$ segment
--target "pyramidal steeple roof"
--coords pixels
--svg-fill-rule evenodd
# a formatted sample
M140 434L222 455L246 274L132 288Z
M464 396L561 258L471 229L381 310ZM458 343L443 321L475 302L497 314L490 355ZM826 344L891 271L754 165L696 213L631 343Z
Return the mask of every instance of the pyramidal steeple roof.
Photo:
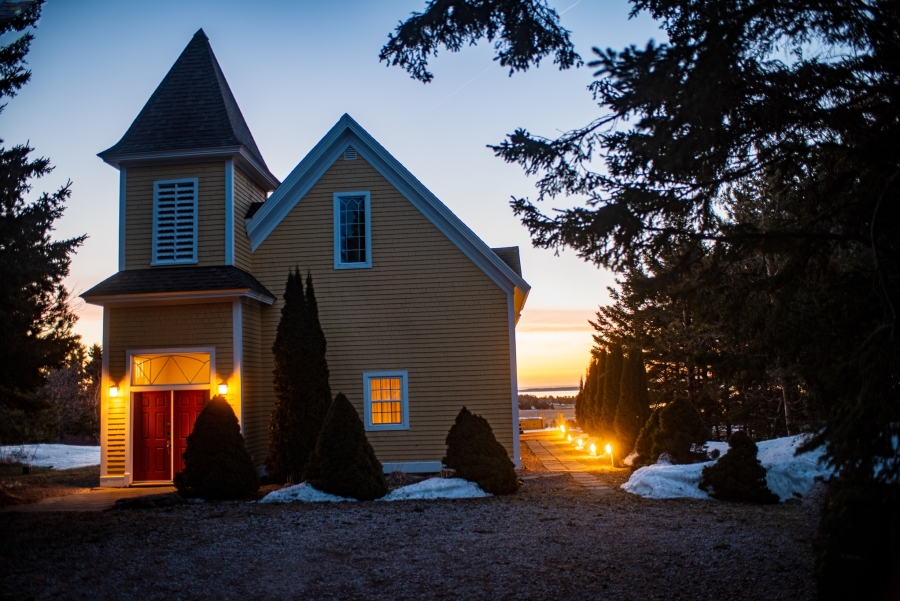
M269 171L226 80L204 32L201 28L195 34L120 141L98 155L106 161L113 163L135 156L150 156L169 152L243 147L244 151L271 180L278 181Z

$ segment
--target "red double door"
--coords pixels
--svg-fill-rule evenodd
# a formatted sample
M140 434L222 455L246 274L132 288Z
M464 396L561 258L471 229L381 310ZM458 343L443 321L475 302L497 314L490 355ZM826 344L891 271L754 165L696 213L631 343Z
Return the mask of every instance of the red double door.
M184 468L183 454L186 449L188 435L192 432L196 419L209 397L208 391L202 390L193 391L164 391L135 393L133 481L168 481L173 479L173 472L178 473Z

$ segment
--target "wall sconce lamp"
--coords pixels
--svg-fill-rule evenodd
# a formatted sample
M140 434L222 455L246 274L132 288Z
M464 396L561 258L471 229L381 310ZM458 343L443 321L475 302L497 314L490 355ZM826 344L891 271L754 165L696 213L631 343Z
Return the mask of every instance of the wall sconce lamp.
M109 387L109 397L112 398L117 398L119 395L119 390L117 386L113 385Z
M220 383L218 386L218 394L223 395L227 394L228 390L228 385L225 383Z

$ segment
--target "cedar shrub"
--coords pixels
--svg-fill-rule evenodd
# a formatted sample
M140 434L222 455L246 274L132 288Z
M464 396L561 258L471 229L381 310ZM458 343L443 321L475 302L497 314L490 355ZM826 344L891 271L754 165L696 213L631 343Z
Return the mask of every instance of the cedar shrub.
M620 388L620 396L616 411L614 423L615 437L624 454L629 454L635 447L636 440L651 414L647 376L643 361L643 350L638 347L629 350L627 358L624 363Z
M515 493L519 485L514 465L508 456L506 449L497 441L487 420L471 412L464 406L457 416L446 438L447 451L442 463L455 471L458 477L477 483L485 492L498 495Z
M638 467L654 463L658 457L652 453L653 445L653 438L660 429L660 415L661 409L658 408L653 410L640 432L635 445L635 450L638 456L632 463L632 467Z
M709 437L709 433L700 414L689 399L683 397L677 397L660 410L659 418L660 422L659 429L653 436L652 455L658 458L661 453L669 453L674 463L689 463L692 459L690 451L693 444L701 444L707 441Z
M699 486L702 490L709 491L712 496L720 500L766 504L778 502L779 498L766 485L766 471L757 458L757 446L744 431L736 431L729 439L729 451L714 464L704 468Z
M354 407L343 393L339 393L329 408L315 447L304 472L304 480L317 489L330 494L362 500L378 499L387 493L387 485L382 466L366 436L363 423Z
M244 441L235 413L223 396L217 395L207 403L197 418L192 432L187 439L187 446L183 456L185 467L183 471L175 475L174 483L180 495L187 497L200 497L208 499L225 499L245 497L258 491L260 483L258 475Z
M611 438L615 430L614 424L620 393L624 359L623 349L620 344L615 343L610 345L606 361L602 395L602 403L599 409L597 421L598 422L597 433L604 437Z

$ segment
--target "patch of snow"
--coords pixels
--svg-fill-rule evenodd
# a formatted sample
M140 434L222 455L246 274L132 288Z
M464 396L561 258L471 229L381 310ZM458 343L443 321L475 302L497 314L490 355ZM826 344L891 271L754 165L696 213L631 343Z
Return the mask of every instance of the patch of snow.
M431 478L420 482L395 489L380 500L385 501L392 501L422 499L449 499L480 498L493 496L483 490L475 483L459 478Z
M627 456L623 461L624 465L628 466L632 466L633 465L633 461L638 457L638 453L637 452L633 452Z
M354 501L355 499L342 497L323 492L316 489L305 482L300 484L279 489L268 494L258 502L263 503L314 502L335 502Z
M458 478L431 478L417 483L398 488L379 500L384 501L416 500L423 499L455 499L488 497L493 496L483 491L476 483ZM298 485L289 486L272 492L259 501L260 503L317 502L334 502L355 501L355 499L342 497L320 491L305 482Z
M626 492L653 499L687 498L709 498L706 492L700 490L698 486L703 468L714 462L683 465L657 464L643 467L634 472L628 481L620 486Z
M795 450L807 440L804 434L758 442L758 458L767 471L767 486L783 501L799 495L806 495L812 487L816 476L831 476L831 470L820 461L824 451L823 447L796 457ZM621 486L627 492L649 498L660 499L686 497L693 498L710 498L705 492L698 488L703 468L716 462L708 462L684 465L659 464L644 467L634 472L629 480ZM718 449L723 456L727 450L727 443L711 443L707 443L708 450Z
M725 454L728 449L728 445L727 441L710 441L704 444L708 453L714 450L718 450L720 456Z
M37 467L52 467L58 470L71 469L92 466L100 464L100 446L81 446L57 444L31 444L29 445L12 445L0 446L0 457L10 460Z
M761 463L767 470L767 485L772 492L779 496L780 500L784 501L798 495L805 496L812 487L816 476L830 477L832 471L820 461L824 453L824 446L800 455L795 455L796 449L807 441L807 436L799 435L758 442L758 456Z

